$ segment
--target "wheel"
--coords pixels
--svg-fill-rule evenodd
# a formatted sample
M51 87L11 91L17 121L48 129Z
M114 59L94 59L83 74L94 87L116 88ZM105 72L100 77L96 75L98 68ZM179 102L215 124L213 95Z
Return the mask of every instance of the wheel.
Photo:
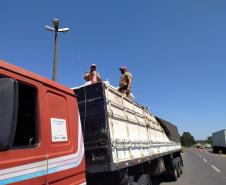
M106 181L108 185L128 185L129 183L129 178L126 171L118 171L117 173L113 173L105 176L103 178L105 182L103 183L106 184Z
M129 183L129 179L127 173L120 181L119 185L128 185Z
M171 178L173 181L177 181L178 176L177 171L174 167L173 170Z
M126 171L118 171L120 172L116 173L114 178L111 183L115 184L116 185L116 184L119 185L128 185L129 183L129 179L128 175Z
M178 159L174 158L169 158L165 160L166 171L164 172L164 176L165 180L170 181L177 181L178 177Z
M213 152L218 154L219 152L219 148L214 146L213 147Z
M180 166L179 170L181 175L183 174L183 162L181 158L180 159Z
M175 157L173 160L172 158L172 165L171 172L171 176L170 176L173 181L176 181L178 177L177 163L177 161Z
M151 185L150 180L147 174L142 174L139 178L137 182L138 185Z
M180 172L180 159L181 158L177 157L173 160L175 160L175 167L177 171L177 177L179 178L181 173Z
M131 182L130 185L138 185L138 183L136 182Z

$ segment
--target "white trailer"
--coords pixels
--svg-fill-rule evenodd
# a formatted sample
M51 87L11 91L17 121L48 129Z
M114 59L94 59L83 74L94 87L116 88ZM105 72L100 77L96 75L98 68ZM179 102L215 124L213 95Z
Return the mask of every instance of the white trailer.
M91 85L85 86L74 90L78 96L78 100L85 143L87 175L91 179L91 185L94 181L95 177L102 178L112 179L107 184L128 184L128 181L140 184L149 184L151 175L158 175L164 172L170 177L175 180L182 174L183 162L180 155L181 149L179 135L176 127L168 122L161 119L155 116L144 107L120 93L112 86L107 83L99 83Z
M221 151L225 153L226 151L226 129L216 132L212 133L212 136L213 144L212 144L214 152L219 153L219 151Z

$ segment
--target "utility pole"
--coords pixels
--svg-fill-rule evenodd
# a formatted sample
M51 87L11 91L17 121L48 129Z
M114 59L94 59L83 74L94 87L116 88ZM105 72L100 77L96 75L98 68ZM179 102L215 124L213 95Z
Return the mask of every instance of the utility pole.
M59 19L54 18L53 21L53 27L49 26L45 26L45 28L49 31L51 31L55 33L54 42L54 55L53 70L53 74L52 79L53 81L57 81L57 73L58 57L58 33L60 32L65 33L69 31L69 28L63 28L59 29Z

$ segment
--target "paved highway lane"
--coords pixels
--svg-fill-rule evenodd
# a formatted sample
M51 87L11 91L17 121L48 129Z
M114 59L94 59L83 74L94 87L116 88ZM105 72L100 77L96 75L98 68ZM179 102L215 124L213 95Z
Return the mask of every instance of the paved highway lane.
M196 154L198 154L199 158L201 155L201 157L206 163L211 164L214 169L220 173L226 178L226 158L225 156L221 156L217 154L215 154L205 151L203 152L198 150L194 150Z
M158 178L153 179L153 185L206 185L226 185L226 158L221 156L216 155L209 153L204 153L197 151L191 149L182 154L183 159L184 163L184 174L175 182L166 182L163 180L158 181Z

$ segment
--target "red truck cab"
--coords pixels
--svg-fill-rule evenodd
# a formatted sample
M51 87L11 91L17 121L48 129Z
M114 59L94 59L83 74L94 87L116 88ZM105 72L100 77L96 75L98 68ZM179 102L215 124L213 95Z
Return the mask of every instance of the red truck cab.
M72 90L57 83L35 74L0 60L0 184L31 185L51 184L56 185L86 185L85 172L84 146L77 101L75 94Z

